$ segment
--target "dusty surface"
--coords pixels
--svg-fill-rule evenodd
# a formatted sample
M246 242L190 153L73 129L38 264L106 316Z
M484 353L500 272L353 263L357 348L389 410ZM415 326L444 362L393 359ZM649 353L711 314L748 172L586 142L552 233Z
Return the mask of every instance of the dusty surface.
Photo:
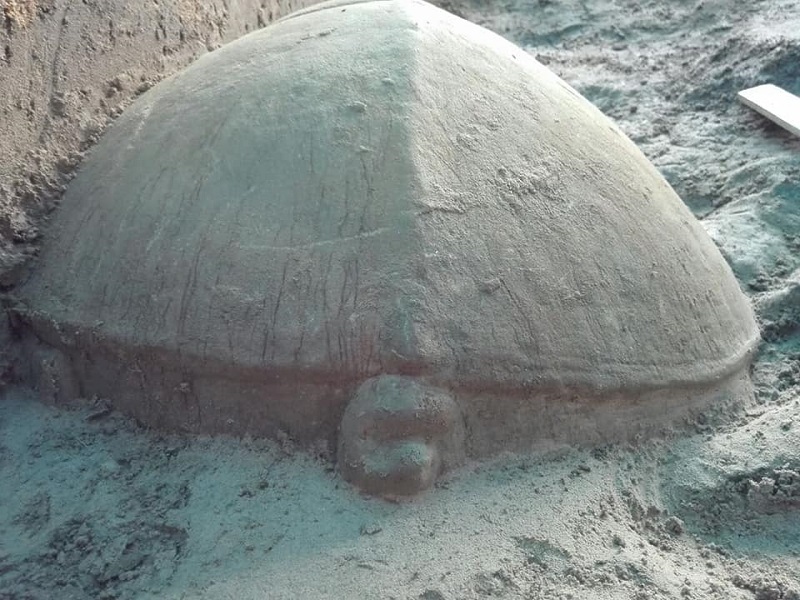
M738 88L770 82L800 93L800 4L796 2L584 2L509 2L495 8L451 2L450 7L520 43L613 117L662 171L720 245L743 286L755 301L766 340L754 369L758 405L720 425L699 417L693 434L641 445L516 458L462 471L416 503L395 505L363 499L344 485L324 460L292 453L290 444L159 436L106 411L101 399L58 411L30 401L25 389L7 389L0 407L0 598L368 598L687 598L796 599L800 593L800 227L800 142L736 103L734 96Z
M122 2L111 0L87 0L79 3L66 0L0 0L0 197L0 286L7 286L17 280L26 258L35 253L43 219L57 204L61 190L86 149L95 142L109 120L119 115L130 99L203 54L294 9L313 4L313 0L213 0L202 2L183 0L137 0Z

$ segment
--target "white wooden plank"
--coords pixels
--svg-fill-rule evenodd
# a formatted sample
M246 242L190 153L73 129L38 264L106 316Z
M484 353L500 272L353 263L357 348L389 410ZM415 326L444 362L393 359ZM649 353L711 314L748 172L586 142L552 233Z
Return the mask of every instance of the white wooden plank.
M772 84L766 84L744 90L738 93L738 97L741 102L796 135L800 137L800 97Z

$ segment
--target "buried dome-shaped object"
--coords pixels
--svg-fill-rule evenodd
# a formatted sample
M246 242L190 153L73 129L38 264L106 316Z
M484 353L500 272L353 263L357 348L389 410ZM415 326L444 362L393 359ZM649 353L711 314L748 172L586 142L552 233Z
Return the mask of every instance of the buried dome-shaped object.
M429 487L439 473L469 458L557 443L596 444L638 436L685 417L715 401L746 402L750 392L747 368L759 336L754 317L727 264L695 218L638 149L590 103L523 51L492 33L422 2L411 0L319 4L211 53L143 95L110 127L72 182L52 223L39 266L19 290L18 315L44 391L57 397L99 395L149 425L176 430L288 436L299 442L338 444L338 464L345 477L370 493L403 495Z

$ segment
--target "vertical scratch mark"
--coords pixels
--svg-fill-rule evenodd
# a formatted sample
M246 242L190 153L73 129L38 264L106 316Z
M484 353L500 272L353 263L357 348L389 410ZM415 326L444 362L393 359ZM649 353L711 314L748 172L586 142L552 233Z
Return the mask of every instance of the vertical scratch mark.
M189 306L196 290L200 257L204 247L207 233L206 231L203 235L192 260L192 265L187 275L186 281L183 289L180 303L178 329L178 333L181 337L185 333L185 329Z
M309 268L304 271L304 285L300 292L302 296L302 306L300 310L301 330L298 345L294 354L294 362L299 363L302 352L305 337L308 324L307 317L307 310L309 299L315 299L311 292L311 288L313 279ZM312 261L314 257L312 252Z
M284 264L281 281L272 316L272 335L273 341L271 359L274 359L276 348L276 329L277 317L281 303L285 285L286 277L288 269L288 259ZM262 358L265 356L268 336L268 332L266 332L262 349Z
M322 300L323 306L322 312L325 329L326 344L328 360L333 361L331 342L330 329L330 319L328 301L328 280L331 270L333 258L333 253L329 253L327 265L324 270L324 274L322 282Z
M345 181L344 208L345 214L339 221L337 225L337 234L339 237L343 237L343 229L349 218L349 211L350 189L350 181L348 176Z

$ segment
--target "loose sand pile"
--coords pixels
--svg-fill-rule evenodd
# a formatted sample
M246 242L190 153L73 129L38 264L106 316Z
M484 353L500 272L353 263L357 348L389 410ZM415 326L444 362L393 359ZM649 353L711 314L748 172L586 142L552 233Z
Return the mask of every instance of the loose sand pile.
M758 404L739 415L706 414L692 424L694 433L635 445L514 457L462 469L415 503L393 504L362 498L343 483L325 458L294 453L291 443L162 436L110 412L102 398L77 402L65 411L32 402L32 393L19 386L6 387L0 410L0 598L427 598L800 598L800 142L734 102L737 89L770 81L800 94L800 2L761 2L515 1L503 5L451 2L446 7L523 45L617 121L665 175L718 243L757 308L766 340L754 369ZM6 65L0 64L0 192L8 283L21 273L19 259L36 248L41 215L55 205L59 187L105 123L140 88L190 61L194 55L259 25L258 3L214 4L182 13L195 3L51 3L30 11L25 3L5 1L6 30L0 34ZM122 70L132 79L112 83Z

